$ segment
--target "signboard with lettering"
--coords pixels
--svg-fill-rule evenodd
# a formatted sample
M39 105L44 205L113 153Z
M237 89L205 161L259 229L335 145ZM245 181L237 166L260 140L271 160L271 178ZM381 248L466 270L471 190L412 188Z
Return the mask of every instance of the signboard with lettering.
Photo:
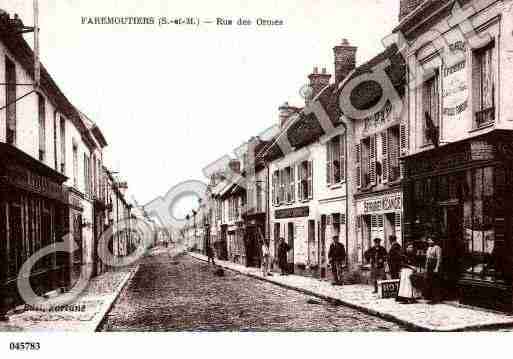
M402 199L401 194L395 194L386 196L370 198L363 201L359 203L358 210L359 208L359 214L368 214L384 212L390 212L397 211L402 209Z
M278 210L275 211L275 219L293 218L308 217L309 215L309 207L307 206L305 207L301 207L293 208Z
M389 298L396 298L398 294L399 290L400 280L396 279L398 280L390 280L378 281L378 295L382 298L384 299Z
M394 115L393 117L392 114L393 107L391 102L387 101L382 109L371 116L364 119L364 127L363 131L366 133L369 132L373 132L380 129L394 119Z
M443 72L443 108L442 113L444 133L444 140L449 140L450 134L458 134L464 119L469 107L469 89L467 75L467 61L466 60L444 67ZM450 45L453 51L459 51L465 53L466 45L462 40Z

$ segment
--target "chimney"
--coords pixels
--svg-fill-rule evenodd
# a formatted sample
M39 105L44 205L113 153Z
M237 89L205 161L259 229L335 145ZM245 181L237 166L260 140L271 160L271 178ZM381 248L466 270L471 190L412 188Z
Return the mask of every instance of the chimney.
M356 55L357 47L351 46L347 39L343 39L340 45L338 45L333 48L335 61L335 79L336 85L343 81L356 66Z
M234 173L239 174L241 173L241 164L239 160L233 159L231 161L230 159L229 166L230 170Z
M288 102L285 102L284 104L279 107L279 121L280 128L283 128L286 123L292 115L298 111L297 107L290 106Z
M322 89L326 87L329 83L331 75L327 73L326 68L322 68L322 72L320 74L317 67L314 67L313 72L308 77L309 81L309 86L311 89L311 95L305 98L306 103L307 105L310 101L312 99L320 93Z
M400 6L399 21L402 21L404 17L405 17L415 10L418 6L422 4L425 0L400 0Z

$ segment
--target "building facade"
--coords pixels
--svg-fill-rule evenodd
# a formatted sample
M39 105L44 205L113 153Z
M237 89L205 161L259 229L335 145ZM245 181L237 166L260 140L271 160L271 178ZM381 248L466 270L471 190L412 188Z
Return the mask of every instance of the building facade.
M420 241L428 235L434 235L440 239L443 252L443 271L449 293L458 293L458 298L465 303L510 310L512 301L511 264L512 255L511 210L512 159L511 142L513 126L511 101L513 94L507 80L513 70L513 64L509 55L513 27L507 1L443 1L425 2L414 10L408 10L408 1L402 2L403 16L397 29L411 44L405 51L409 79L424 78L408 90L409 156L404 157L405 175L403 183L405 199L404 242ZM457 13L462 7L465 15L458 24L450 21L452 13ZM463 31L463 21L471 24L474 34L470 36ZM436 31L439 35L431 42L443 45L431 46L429 40Z

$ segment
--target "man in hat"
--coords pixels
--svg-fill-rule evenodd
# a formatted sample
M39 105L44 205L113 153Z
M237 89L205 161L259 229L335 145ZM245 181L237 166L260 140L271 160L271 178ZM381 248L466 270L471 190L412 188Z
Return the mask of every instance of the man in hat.
M342 269L344 262L346 258L346 254L344 245L339 242L338 236L334 236L333 241L329 248L328 257L330 264L333 276L333 285L342 285Z
M374 284L374 293L378 293L378 280L385 280L385 264L387 257L387 253L385 248L381 244L381 238L374 238L374 246L365 252L365 260L371 264L371 279Z

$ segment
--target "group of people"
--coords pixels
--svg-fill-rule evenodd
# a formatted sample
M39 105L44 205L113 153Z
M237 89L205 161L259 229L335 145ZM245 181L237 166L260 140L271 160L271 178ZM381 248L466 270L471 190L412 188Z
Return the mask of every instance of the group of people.
M374 288L373 294L378 292L378 281L387 279L386 265L391 279L400 279L398 300L406 302L412 302L421 295L412 283L412 277L417 271L416 255L414 247L411 243L404 252L396 237L392 235L388 238L391 248L387 251L381 244L381 238L373 239L374 245L364 253L364 257L371 267L371 278ZM428 246L424 268L425 272L425 294L432 304L440 300L440 290L441 284L440 272L442 257L441 247L436 243L436 239L429 236L427 240ZM343 244L339 242L338 236L334 236L328 252L328 258L333 278L332 285L343 285L343 272L346 261L346 250ZM288 254L291 248L284 238L280 238L277 248L277 261L282 275L287 275L289 271ZM271 254L268 241L264 239L261 243L261 269L263 277L271 275ZM207 246L207 255L210 261L215 265L213 248Z

